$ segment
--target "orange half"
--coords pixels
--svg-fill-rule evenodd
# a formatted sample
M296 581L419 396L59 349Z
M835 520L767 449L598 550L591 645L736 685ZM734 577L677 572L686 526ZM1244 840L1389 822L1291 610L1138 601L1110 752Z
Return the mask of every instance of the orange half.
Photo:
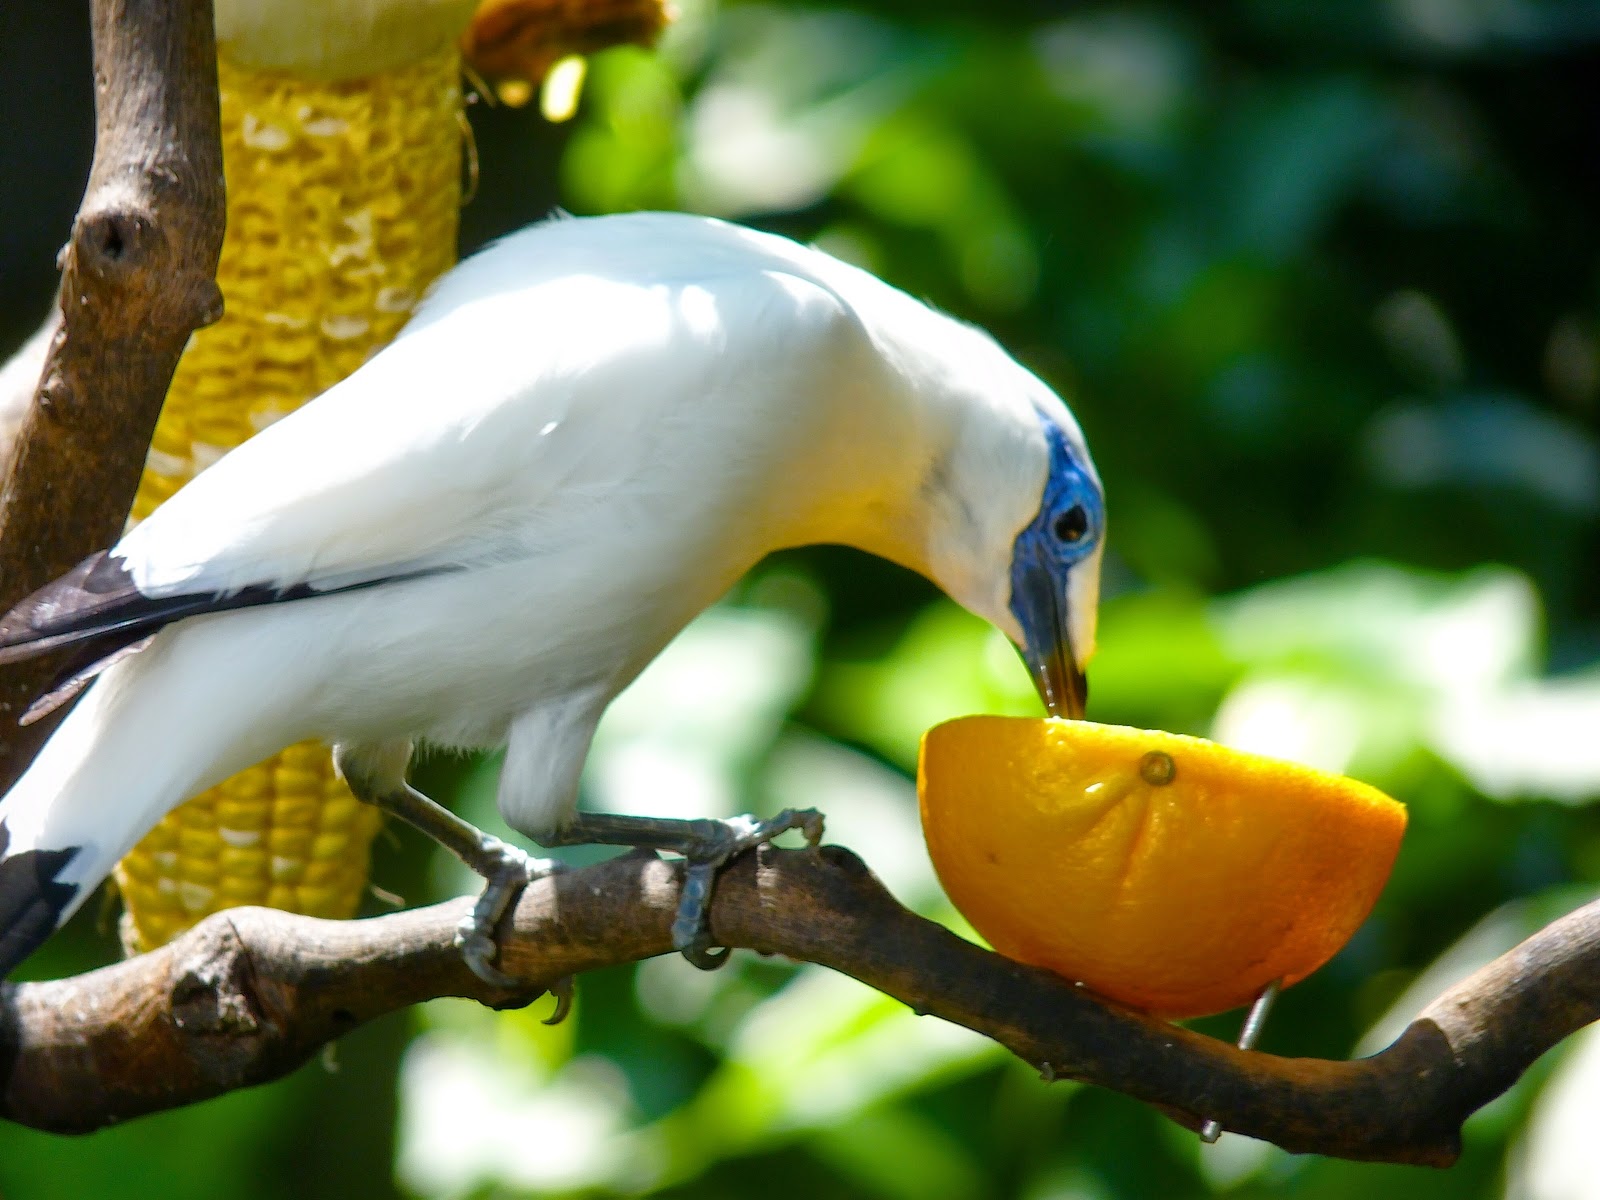
M918 782L923 826L932 859L949 898L998 952L1052 970L1122 1003L1169 1017L1196 1016L1246 1005L1274 979L1289 986L1315 971L1346 943L1370 911L1391 872L1406 822L1405 807L1370 786L1303 766L1236 751L1199 738L1077 721L982 716L959 719L932 728L923 738Z

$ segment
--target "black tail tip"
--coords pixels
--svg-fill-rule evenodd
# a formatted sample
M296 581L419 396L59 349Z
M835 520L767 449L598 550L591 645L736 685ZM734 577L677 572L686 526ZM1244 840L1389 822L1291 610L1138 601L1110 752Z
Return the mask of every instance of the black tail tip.
M30 954L49 938L78 894L80 885L60 881L57 876L83 848L78 846L55 849L31 849L12 854L6 852L12 837L4 821L0 819L0 978L4 978Z

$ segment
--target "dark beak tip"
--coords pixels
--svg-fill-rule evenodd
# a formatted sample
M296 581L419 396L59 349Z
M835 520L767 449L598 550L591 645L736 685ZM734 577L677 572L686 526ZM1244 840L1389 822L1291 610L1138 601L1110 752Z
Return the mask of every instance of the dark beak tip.
M1086 717L1087 694L1087 680L1083 674L1075 672L1068 682L1060 704L1050 706L1052 716L1072 720L1082 720Z
M1054 718L1080 720L1085 717L1087 698L1087 679L1067 653L1043 661L1034 673L1036 687L1049 715Z

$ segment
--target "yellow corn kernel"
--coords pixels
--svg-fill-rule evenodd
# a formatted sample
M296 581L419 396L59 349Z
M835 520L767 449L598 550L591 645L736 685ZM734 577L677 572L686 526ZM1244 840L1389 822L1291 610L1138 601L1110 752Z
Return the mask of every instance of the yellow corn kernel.
M246 884L258 889L265 881L267 874L267 851L259 847L237 847L224 845L217 859L219 874L219 886L231 888L238 884Z
M195 335L176 370L132 513L140 519L222 454L350 373L397 333L433 280L454 261L461 174L460 53L444 46L421 62L381 74L335 82L249 69L218 59L229 222L217 278L227 303L223 320ZM122 938L130 952L160 944L221 907L256 902L327 917L353 916L366 885L370 846L381 820L377 811L356 801L333 773L326 746L308 744L291 748L175 809L118 866L116 876L126 904Z

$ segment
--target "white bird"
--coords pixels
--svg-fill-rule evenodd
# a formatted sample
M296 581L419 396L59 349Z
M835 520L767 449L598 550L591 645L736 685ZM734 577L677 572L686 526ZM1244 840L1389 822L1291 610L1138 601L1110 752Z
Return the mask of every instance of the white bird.
M182 800L298 740L325 739L357 795L427 830L490 881L459 941L474 970L495 981L493 924L540 865L410 790L403 775L416 740L453 748L507 747L497 803L509 826L544 846L602 841L678 851L691 862L673 937L693 962L714 966L704 912L715 871L732 856L791 827L821 836L816 813L692 822L579 813L578 778L597 722L609 703L694 615L771 550L813 543L847 543L919 571L1017 643L1053 712L1083 714L1082 666L1092 654L1104 528L1102 491L1077 423L1053 392L984 334L815 249L713 220L667 213L547 221L497 243L445 276L398 339L347 379L218 461L124 538L0 618L0 662L72 644L79 653L45 708L99 676L0 805L0 972L8 971L62 923L144 833Z

